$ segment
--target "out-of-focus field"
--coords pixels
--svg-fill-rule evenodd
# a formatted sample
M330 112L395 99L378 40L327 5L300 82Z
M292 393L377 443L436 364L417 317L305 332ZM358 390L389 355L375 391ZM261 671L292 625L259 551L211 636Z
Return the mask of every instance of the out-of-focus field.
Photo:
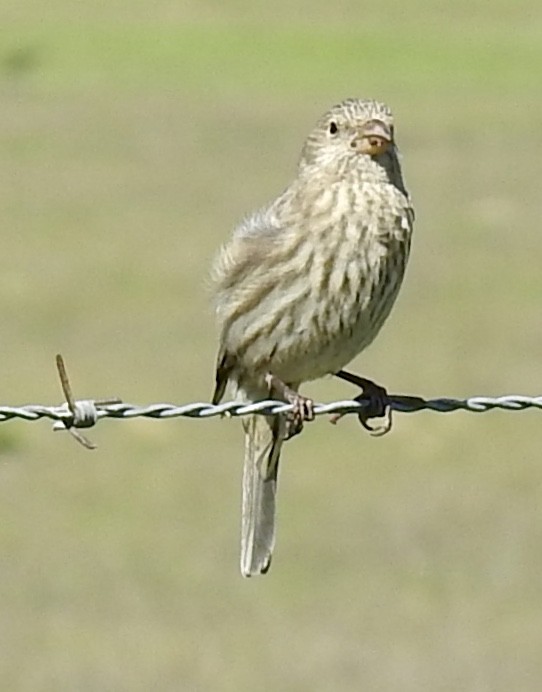
M0 404L60 401L53 363L56 351L64 353L78 398L118 395L131 402L208 400L212 388L215 336L205 277L213 254L240 216L277 194L291 177L303 138L322 111L345 96L374 96L393 105L407 181L417 206L416 234L408 277L393 316L374 346L353 367L387 385L391 391L434 396L541 392L542 388L542 7L539 2L274 2L262 7L246 2L86 2L7 0L0 13L0 345ZM0 424L0 688L20 691L274 690L537 691L542 681L542 418L540 412L396 416L393 435L370 439L351 416L334 429L321 418L287 447L282 470L278 544L273 569L266 578L243 581L238 572L238 531L242 438L237 421L104 422L89 433L99 450L85 452L67 435L50 433L47 422ZM306 388L318 401L347 397L355 392L342 383L320 382Z

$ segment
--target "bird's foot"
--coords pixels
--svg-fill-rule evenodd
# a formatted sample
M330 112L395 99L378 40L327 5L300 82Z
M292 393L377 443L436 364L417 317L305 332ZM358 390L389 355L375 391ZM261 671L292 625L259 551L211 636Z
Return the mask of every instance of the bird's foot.
M272 396L277 396L293 406L292 410L286 414L286 426L285 441L298 434L302 431L304 422L314 420L314 407L313 400L303 396L272 374L266 375L266 383Z
M363 427L373 436L382 436L391 430L392 424L392 412L391 403L386 389L370 380L342 370L334 374L339 378L361 387L362 393L352 400L365 404L364 409L358 414L358 418ZM339 413L331 415L330 420L335 425L344 414ZM368 422L374 418L381 418L382 422L374 426Z

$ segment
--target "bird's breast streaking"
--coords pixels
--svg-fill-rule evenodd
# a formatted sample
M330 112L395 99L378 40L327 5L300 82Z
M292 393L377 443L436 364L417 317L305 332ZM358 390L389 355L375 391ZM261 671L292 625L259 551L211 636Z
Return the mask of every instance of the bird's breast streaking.
M292 252L282 255L283 273L271 291L269 302L282 304L282 310L273 311L273 318L267 321L267 330L259 326L255 331L268 333L255 343L253 353L246 353L249 359L268 361L274 372L285 381L297 382L314 379L339 370L373 340L390 312L402 282L410 245L410 224L405 196L392 185L378 186L361 184L354 196L341 185L326 190L313 200L313 214L305 214L305 221L296 220L301 232L288 239ZM311 235L311 244L299 243L299 237Z

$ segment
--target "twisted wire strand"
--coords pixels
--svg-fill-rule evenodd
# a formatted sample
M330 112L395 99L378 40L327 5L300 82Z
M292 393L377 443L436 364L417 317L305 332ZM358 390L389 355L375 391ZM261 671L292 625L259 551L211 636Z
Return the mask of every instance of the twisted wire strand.
M294 405L271 399L254 402L230 401L216 405L198 402L179 405L168 403L155 403L143 406L125 403L119 399L75 400L62 354L56 354L56 367L66 402L56 406L33 404L18 406L0 406L0 423L15 419L31 421L47 418L54 421L53 430L66 430L86 449L94 449L95 445L81 433L79 429L91 427L104 418L122 419L126 420L138 417L150 418L160 420L181 417L205 419L218 416L238 417L253 414L274 415L292 410ZM514 411L530 408L542 409L542 396L507 395L498 397L471 397L467 399L444 398L426 399L417 396L399 395L388 395L388 401L391 409L403 413L412 413L424 410L446 413L461 410L480 413L495 409ZM335 414L336 419L346 414L358 414L371 403L361 396L353 400L344 400L327 403L314 403L314 415Z
M252 403L245 403L238 401L229 401L217 405L201 402L183 404L155 403L144 405L96 400L74 400L72 408L67 404L52 406L33 404L18 406L0 406L0 423L15 419L30 421L47 418L61 423L58 428L80 428L91 427L104 418L129 419L140 417L156 419L167 419L181 417L205 419L224 415L238 417L254 414L271 415L291 411L293 405L276 400L267 399ZM478 396L465 399L445 398L425 399L421 397L402 395L389 395L392 410L403 413L413 413L424 410L428 410L440 413L448 413L460 410L479 413L497 409L509 411L517 411L532 408L542 409L542 396L508 395L496 397ZM320 415L337 413L344 414L360 413L368 404L368 400L344 400L327 403L314 403L314 415Z

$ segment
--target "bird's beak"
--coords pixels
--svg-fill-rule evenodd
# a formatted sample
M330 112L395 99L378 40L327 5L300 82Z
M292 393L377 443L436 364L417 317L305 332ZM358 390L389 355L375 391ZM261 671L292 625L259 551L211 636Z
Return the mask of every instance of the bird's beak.
M383 154L388 148L392 142L393 138L391 128L382 121L377 119L373 119L365 123L358 133L351 142L351 146L361 153L373 156Z

